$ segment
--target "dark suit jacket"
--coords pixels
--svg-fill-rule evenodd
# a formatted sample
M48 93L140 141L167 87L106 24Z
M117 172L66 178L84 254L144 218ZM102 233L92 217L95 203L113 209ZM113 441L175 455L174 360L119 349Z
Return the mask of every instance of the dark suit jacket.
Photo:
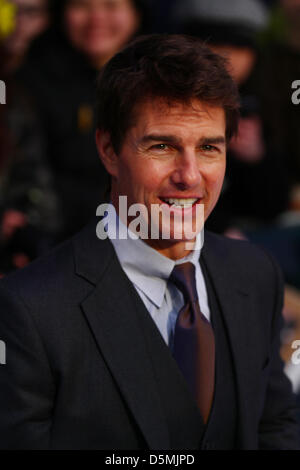
M6 343L7 363L0 366L0 447L6 449L142 449L171 449L170 432L178 427L176 448L198 448L189 435L197 425L193 420L196 406L189 397L187 387L167 347L158 333L153 345L149 345L140 319L145 315L146 328L156 328L134 288L122 270L109 240L101 241L96 238L94 222L70 240L57 247L52 253L0 282L0 339ZM289 381L285 378L278 352L283 289L280 273L271 258L258 248L246 242L234 241L206 232L201 258L214 284L228 332L232 353L238 401L237 447L243 449L267 448L280 449L293 449L298 447L298 439L294 403ZM168 426L166 405L173 416L173 424Z

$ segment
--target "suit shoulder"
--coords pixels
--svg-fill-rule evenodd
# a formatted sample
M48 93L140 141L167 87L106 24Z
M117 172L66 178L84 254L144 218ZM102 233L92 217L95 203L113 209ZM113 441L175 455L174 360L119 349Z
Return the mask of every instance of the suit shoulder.
M47 290L49 293L54 292L57 287L63 283L66 278L66 274L75 270L70 268L74 265L72 253L72 244L70 239L54 248L48 253L42 256L25 267L9 274L0 280L0 288L4 291L6 290L25 299L29 298L33 295L37 298Z
M51 250L50 252L31 263L26 267L8 275L0 280L0 288L3 294L19 297L27 306L35 308L57 310L63 308L68 308L72 305L77 304L87 295L92 285L96 284L105 262L109 262L113 250L110 244L96 238L94 223L90 223L72 237Z

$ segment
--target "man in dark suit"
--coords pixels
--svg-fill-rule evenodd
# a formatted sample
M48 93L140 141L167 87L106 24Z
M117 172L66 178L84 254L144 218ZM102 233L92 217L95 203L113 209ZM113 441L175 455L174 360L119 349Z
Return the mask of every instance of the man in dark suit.
M6 364L0 366L0 448L8 449L296 449L299 443L294 400L289 382L284 374L279 349L283 285L277 265L266 253L246 242L234 241L206 232L204 245L199 214L206 220L216 204L223 182L226 159L226 144L236 128L238 115L238 94L222 60L195 39L175 36L149 36L136 41L108 62L99 80L97 145L102 161L111 175L111 205L101 221L93 221L78 234L48 255L0 282L0 339L6 344ZM124 195L128 204L128 220L121 215ZM162 209L156 222L151 211L155 205ZM133 217L137 202L141 213L138 221Z

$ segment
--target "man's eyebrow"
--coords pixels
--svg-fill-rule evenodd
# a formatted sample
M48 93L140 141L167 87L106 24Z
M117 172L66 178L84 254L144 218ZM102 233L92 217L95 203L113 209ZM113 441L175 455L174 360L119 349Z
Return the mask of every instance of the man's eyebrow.
M157 142L162 142L175 144L179 144L183 141L181 139L173 135L148 134L148 135L143 136L140 142L146 144L144 143ZM203 137L199 139L198 144L199 145L212 145L225 144L226 142L225 136L212 136L210 137Z
M167 135L153 134L149 134L143 136L140 142L142 143L159 142L163 142L177 144L181 142L181 139L176 137L173 135Z
M226 140L224 136L216 136L214 137L204 137L199 140L199 145L212 145L225 144L226 142Z

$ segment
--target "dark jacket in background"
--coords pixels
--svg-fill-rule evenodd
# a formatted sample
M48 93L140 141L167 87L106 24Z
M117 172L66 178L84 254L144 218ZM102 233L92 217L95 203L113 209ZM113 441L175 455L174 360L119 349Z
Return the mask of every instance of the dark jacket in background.
M280 215L288 209L290 197L290 183L286 152L283 147L276 146L276 137L269 129L269 123L262 111L262 98L259 92L255 71L240 88L241 102L240 118L255 118L260 120L262 129L262 138L265 151L259 160L250 162L244 160L242 156L235 154L228 146L226 173L222 192L215 209L207 221L206 227L210 230L220 233L231 227L235 227L245 230L258 229L272 225Z
M37 119L33 104L22 88L18 87L13 80L8 80L7 104L5 106L5 112L2 117L6 143L1 153L0 164L0 214L2 218L6 211L11 210L18 211L26 216L26 226L18 229L9 239L4 239L1 232L0 241L0 266L1 272L6 272L13 268L12 257L14 253L23 253L31 260L45 252L55 241L57 233L60 231L62 219L59 204L54 187L53 175L47 161L45 150L45 143L42 131Z
M262 116L266 124L267 135L272 138L273 144L277 149L285 155L285 163L288 170L289 179L292 184L300 184L300 105L292 103L292 95L296 90L292 88L292 83L296 80L300 80L300 51L288 45L277 42L264 48L261 58L259 62L256 75L257 85L257 91L260 95Z

